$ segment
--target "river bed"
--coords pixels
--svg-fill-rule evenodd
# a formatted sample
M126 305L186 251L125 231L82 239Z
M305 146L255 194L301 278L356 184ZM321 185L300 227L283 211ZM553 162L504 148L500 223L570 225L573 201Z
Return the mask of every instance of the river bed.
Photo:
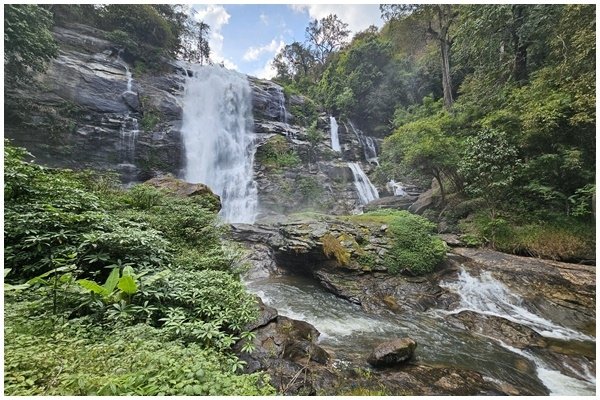
M488 337L476 335L448 324L445 319L451 312L436 310L398 314L383 310L377 314L368 313L359 306L340 298L326 291L313 279L301 276L285 275L258 279L246 282L249 291L261 297L266 304L277 309L280 315L312 323L321 334L318 344L334 353L334 363L369 368L366 359L373 347L385 340L409 336L418 342L414 362L427 365L454 367L475 370L491 381L505 382L534 394L571 395L595 395L594 366L583 365L577 372L567 375L561 371L527 350L521 350ZM457 282L447 283L449 290L456 290L472 302L477 303L473 298L476 293L487 294L485 290L473 291L473 285L477 283L463 270ZM563 339L568 339L569 335L578 340L594 340L565 328L559 331ZM484 297L481 301L481 312L498 309ZM525 315L530 318L519 322L530 325L537 321L535 315ZM551 321L542 321L552 336ZM503 304L498 304L515 313L515 309ZM480 283L490 289L490 281Z

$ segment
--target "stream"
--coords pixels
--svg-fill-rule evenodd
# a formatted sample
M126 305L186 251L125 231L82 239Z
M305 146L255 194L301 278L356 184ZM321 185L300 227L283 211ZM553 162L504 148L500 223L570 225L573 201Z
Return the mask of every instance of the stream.
M457 367L478 371L488 380L508 383L536 394L567 395L595 395L595 365L585 365L575 370L567 365L557 366L526 350L517 349L494 339L478 335L453 327L444 320L448 315L461 310L450 311L433 310L406 314L395 314L383 309L379 314L366 313L361 307L324 290L316 281L308 277L292 275L285 275L258 279L245 282L249 291L261 297L266 304L277 309L280 315L308 322L315 326L321 333L318 344L334 353L334 363L341 366L367 366L366 359L373 347L385 340L408 336L417 341L418 345L415 355L415 362L432 366ZM593 343L594 339L583 334L557 325L520 308L516 294L512 298L504 293L500 283L487 276L480 282L463 270L456 282L442 282L448 289L459 293L466 309L505 317L510 313L520 323L542 332L549 332L549 336L558 335L564 340ZM480 290L473 290L474 286L481 286ZM497 297L489 297L490 292Z

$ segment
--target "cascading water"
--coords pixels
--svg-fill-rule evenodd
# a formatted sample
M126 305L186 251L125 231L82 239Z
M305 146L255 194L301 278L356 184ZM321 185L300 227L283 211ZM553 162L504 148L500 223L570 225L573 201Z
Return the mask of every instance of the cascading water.
M139 131L139 126L137 118L131 116L129 112L127 112L121 124L120 131L121 162L118 166L124 170L134 170L135 147ZM118 59L119 63L125 68L125 74L127 81L126 89L122 95L124 96L130 94L137 96L137 93L132 91L133 83L133 79L132 74L126 62L122 60L119 52Z
M467 310L482 314L501 317L516 323L530 327L541 335L546 337L567 340L595 340L594 338L557 324L531 312L524 307L522 299L515 294L510 292L506 286L492 277L490 272L482 272L479 277L472 276L462 268L457 281L439 284L439 285L459 294L461 298L461 307L450 313L457 313Z
M182 133L185 147L186 160L185 179L193 183L204 183L220 196L222 204L221 216L226 222L253 223L256 217L257 199L257 188L253 178L254 140L251 95L251 89L245 76L218 66L207 66L191 65L192 75L187 77L184 96Z
M348 165L352 171L354 178L354 184L358 192L361 203L364 205L374 200L379 198L379 194L377 190L371 182L358 163L354 162L349 162Z
M509 290L504 284L493 278L490 272L482 272L479 277L469 274L465 269L461 269L458 279L452 282L441 282L440 285L460 295L461 301L460 307L448 313L454 314L467 310L481 314L499 317L529 327L545 337L559 339L565 341L584 341L595 342L595 338L569 328L561 326L526 309L521 298ZM586 365L582 365L584 373L571 369L577 377L568 376L552 367L540 357L527 350L520 350L498 340L494 339L503 347L531 361L535 365L537 377L548 389L551 395L593 394L595 390L596 379Z
M327 292L308 277L286 275L247 280L246 285L249 291L260 296L266 304L276 308L279 314L308 322L316 327L321 333L319 344L334 351L336 362L364 364L371 349L383 341L410 335L419 345L416 356L418 363L466 368L480 372L487 379L498 382L506 382L539 394L559 392L556 386L562 381L566 385L563 391L572 394L589 394L593 392L589 383L566 376L550 368L538 368L537 375L532 376L530 369L522 369L523 361L537 365L531 354L522 354L503 344L486 337L474 335L447 324L442 314L438 312L423 312L392 314L387 312L369 313L358 306ZM547 380L552 376L561 378L553 384Z
M341 147L339 142L338 131L338 125L336 119L332 116L330 116L330 122L331 142L331 146L332 150L339 152L341 152Z
M360 129L356 128L352 121L348 120L349 125L355 134L357 138L363 149L365 160L370 163L374 164L379 165L377 153L377 148L375 142L373 138L369 136L365 136L363 132Z
M404 189L406 188L400 183L398 183L393 180L390 180L387 185L388 190L390 190L394 195L395 196L407 196L407 192Z
M279 118L278 116L279 121L285 124L285 134L287 137L290 133L289 125L288 122L287 111L285 107L285 95L283 90L281 87L277 87L277 100L278 109Z

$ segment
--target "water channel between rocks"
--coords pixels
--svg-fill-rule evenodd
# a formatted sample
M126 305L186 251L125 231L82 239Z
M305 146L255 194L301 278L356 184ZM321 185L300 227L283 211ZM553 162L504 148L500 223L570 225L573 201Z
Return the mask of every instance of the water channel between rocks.
M367 313L358 306L327 292L315 281L307 277L290 275L258 279L246 282L249 291L261 297L266 304L277 309L280 315L308 322L315 326L321 333L318 344L334 353L334 362L341 366L369 368L366 359L373 347L385 340L408 336L416 340L418 344L414 362L435 366L464 368L477 371L490 380L506 382L536 394L573 395L595 395L595 377L586 365L583 369L588 372L567 375L528 351L518 349L484 336L479 336L451 326L444 319L450 313L437 310L422 312L411 311L404 314L396 314L383 310L378 314Z

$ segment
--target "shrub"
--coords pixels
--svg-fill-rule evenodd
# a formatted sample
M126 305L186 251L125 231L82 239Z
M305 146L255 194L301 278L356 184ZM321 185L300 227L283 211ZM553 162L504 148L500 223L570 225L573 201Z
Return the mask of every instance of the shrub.
M375 218L388 224L388 234L391 238L391 247L384 257L383 262L389 272L394 274L406 270L416 274L423 274L432 272L439 263L445 258L446 250L445 242L433 235L436 226L424 218L405 211L382 210L364 214L363 218Z

